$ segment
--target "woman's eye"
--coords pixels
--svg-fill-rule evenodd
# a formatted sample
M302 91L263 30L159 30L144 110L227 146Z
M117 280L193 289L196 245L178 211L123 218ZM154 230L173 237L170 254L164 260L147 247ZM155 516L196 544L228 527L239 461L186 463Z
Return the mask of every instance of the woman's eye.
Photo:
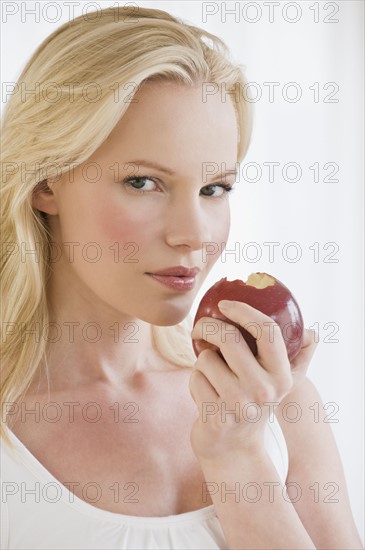
M151 178L147 176L140 176L138 177L133 177L125 179L122 183L123 183L129 187L131 187L133 191L139 192L143 192L147 191L145 189L141 189L141 183L143 186L143 180L148 180L155 184L155 181ZM135 183L133 182L137 182L137 187L134 187Z
M127 178L121 182L129 188L134 192L141 193L145 193L152 190L154 185L156 185L156 181L152 177L146 176L138 176ZM202 190L208 190L208 194L202 193L205 197L220 198L226 196L230 192L234 191L233 187L227 184L210 184L210 185L203 187ZM150 181L153 184L152 188L146 189L145 184L146 181ZM218 194L214 194L214 187L215 188L223 190ZM212 189L213 193L209 193Z
M203 188L203 189L212 188L218 188L222 189L222 192L218 195L213 195L209 194L204 196L211 196L214 198L220 198L225 196L229 194L228 193L233 191L235 190L232 186L225 184L212 184Z

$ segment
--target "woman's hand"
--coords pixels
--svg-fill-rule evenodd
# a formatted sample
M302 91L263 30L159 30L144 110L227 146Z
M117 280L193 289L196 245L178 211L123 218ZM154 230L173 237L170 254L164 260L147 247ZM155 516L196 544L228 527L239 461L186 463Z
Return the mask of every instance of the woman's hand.
M219 348L225 360L224 362L215 350L208 349L201 352L194 366L190 379L189 388L192 396L199 409L199 418L194 422L191 434L191 445L198 458L215 460L229 453L260 451L264 451L264 430L271 411L292 389L304 379L312 356L316 347L314 331L306 329L303 338L303 347L291 364L288 359L286 347L280 328L271 318L245 303L230 300L230 310L220 309L225 316L246 329L257 338L257 324L263 329L257 341L258 355L254 356L238 329L229 323L210 317L202 317L196 324L191 334L195 339L203 339Z
M318 344L318 335L314 330L310 329L304 329L302 344L301 350L296 357L292 360L291 365L291 372L293 379L293 386L291 391L298 386L303 379L305 379L308 368L312 357Z

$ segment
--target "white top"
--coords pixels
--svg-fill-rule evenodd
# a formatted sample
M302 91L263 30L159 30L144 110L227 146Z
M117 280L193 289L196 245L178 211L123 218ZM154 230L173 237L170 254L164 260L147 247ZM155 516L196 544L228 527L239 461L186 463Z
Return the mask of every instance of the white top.
M152 516L148 517L125 515L101 509L79 498L70 491L49 472L22 443L8 427L4 427L17 448L14 454L5 442L1 439L1 520L0 549L5 550L26 549L69 550L126 549L130 550L167 549L192 549L197 550L224 549L228 546L213 504L198 510L164 517ZM288 471L288 451L282 430L273 412L267 423L265 431L265 447L284 486Z

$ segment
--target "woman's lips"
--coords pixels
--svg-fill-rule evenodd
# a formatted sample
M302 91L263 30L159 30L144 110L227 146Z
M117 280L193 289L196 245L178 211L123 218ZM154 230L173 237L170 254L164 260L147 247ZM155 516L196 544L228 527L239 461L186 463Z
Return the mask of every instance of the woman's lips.
M195 285L196 277L171 276L163 275L158 275L147 273L150 277L154 279L158 282L176 291L188 291L193 289Z

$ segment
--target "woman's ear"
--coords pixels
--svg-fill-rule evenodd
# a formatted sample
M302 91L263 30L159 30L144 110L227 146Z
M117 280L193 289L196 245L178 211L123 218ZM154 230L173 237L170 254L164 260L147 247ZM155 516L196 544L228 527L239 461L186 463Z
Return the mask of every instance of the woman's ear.
M51 180L45 179L37 184L33 191L32 198L32 206L42 212L53 215L57 215L58 211L55 194L52 189L52 184Z

